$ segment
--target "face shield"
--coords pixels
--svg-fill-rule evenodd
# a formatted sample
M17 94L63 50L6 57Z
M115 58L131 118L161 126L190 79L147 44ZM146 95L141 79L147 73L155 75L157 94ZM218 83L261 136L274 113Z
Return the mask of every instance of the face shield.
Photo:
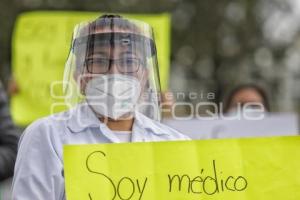
M141 113L154 120L160 120L161 116L160 109L160 88L156 50L152 29L149 25L143 22L134 20L130 20L118 17L101 17L93 21L82 23L76 26L74 30L71 49L65 67L63 92L64 90L65 100L68 106L74 106L80 103L86 102L97 115L114 119L122 119L133 115L137 112Z

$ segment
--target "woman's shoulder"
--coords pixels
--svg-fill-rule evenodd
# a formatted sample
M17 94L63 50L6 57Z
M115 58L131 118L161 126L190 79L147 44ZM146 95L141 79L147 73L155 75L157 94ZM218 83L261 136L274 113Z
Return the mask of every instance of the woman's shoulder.
M72 110L68 110L66 111L54 114L44 117L38 119L27 126L22 135L23 138L26 134L26 137L36 137L41 138L48 137L56 135L56 136L63 132L67 125L69 119L72 112Z
M146 129L151 130L151 132L155 134L165 138L165 140L189 140L189 137L170 127L158 121L151 119L146 116L142 114L139 114L137 117L139 123L142 127Z

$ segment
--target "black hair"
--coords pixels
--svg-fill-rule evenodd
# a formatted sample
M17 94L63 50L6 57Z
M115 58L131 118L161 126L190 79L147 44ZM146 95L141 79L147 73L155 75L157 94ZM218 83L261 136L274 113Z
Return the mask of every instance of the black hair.
M263 99L263 104L267 112L268 111L269 113L270 109L270 105L268 95L265 88L264 87L257 84L251 83L247 83L249 84L242 84L235 87L229 92L226 98L224 98L224 106L223 111L224 113L228 112L229 109L233 99L234 95L240 91L244 89L253 89L260 94L260 95Z
M103 15L98 18L122 18L122 16L117 14L103 14Z

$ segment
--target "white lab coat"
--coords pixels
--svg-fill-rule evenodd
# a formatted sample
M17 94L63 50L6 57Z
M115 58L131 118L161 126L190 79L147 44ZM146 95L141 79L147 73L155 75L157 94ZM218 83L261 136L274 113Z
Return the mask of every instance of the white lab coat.
M63 164L63 145L72 144L84 144L107 143L119 143L120 141L105 124L99 121L99 120L87 105L82 104L68 111L43 118L33 123L26 129L21 138L19 145L19 150L15 167L15 172L13 182L12 192L13 200L65 200L65 194ZM187 137L172 129L158 122L152 120L141 114L137 113L134 122L132 132L132 142L164 141L169 140L187 140Z

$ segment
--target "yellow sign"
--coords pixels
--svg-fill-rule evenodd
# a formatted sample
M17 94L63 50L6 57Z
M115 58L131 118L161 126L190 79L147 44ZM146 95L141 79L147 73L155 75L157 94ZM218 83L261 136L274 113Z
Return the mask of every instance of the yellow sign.
M139 143L107 144L81 145L70 145L64 147L64 162L67 200L121 200L125 199L140 200L255 200L272 200L276 199L293 200L300 199L300 162L298 158L300 154L300 137L276 137L272 138L237 139L169 142Z
M15 79L20 89L19 93L13 96L11 100L11 109L13 118L17 125L25 126L39 118L65 109L61 81L63 78L64 65L67 58L74 26L80 22L94 19L102 14L101 13L91 12L76 12L39 11L25 13L19 16L17 20L13 36L12 50L12 63L13 67L12 72ZM170 56L170 14L139 14L133 15L125 14L126 17L137 19L147 22L153 27L157 45L158 59L160 67L160 75L162 90L165 91L168 87ZM61 103L61 107L57 107L53 110L51 106L55 104Z

